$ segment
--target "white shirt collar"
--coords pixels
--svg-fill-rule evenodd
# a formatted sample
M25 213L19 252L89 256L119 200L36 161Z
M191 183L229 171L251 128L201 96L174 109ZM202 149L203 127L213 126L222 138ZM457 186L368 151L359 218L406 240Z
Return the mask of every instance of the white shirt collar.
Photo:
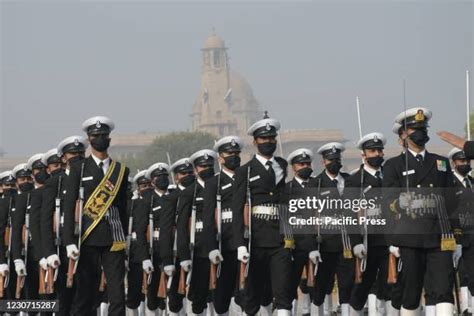
M160 191L156 189L154 190L156 194L160 197L162 197L165 193L160 192Z
M70 172L70 169L68 168L65 169L65 174L69 176Z
M182 186L184 185L178 184L178 188L182 191L186 189L186 187Z
M205 183L204 180L203 180L199 177L197 177L197 182L204 188L205 187Z
M110 157L105 158L107 159L102 160L97 157L91 153L91 156L97 165L98 167L100 162L103 162L104 168L107 169L110 163Z
M458 170L454 170L454 174L458 180L462 183L465 188L466 186L466 184L464 180L464 179L468 176L464 177L460 174L456 171Z
M232 179L234 178L234 174L230 172L224 168L223 167L222 172L223 172L229 177Z
M338 180L338 182L341 182L341 180L343 181L344 179L340 174L339 172L336 177L333 177L333 176L329 174L327 170L325 170L326 175L332 180Z
M408 151L415 157L418 155L420 155L423 157L423 161L425 158L426 151L424 148L421 152L417 153L409 148L408 147Z
M364 171L365 171L374 177L375 177L376 172L378 171L380 172L380 176L382 176L381 168L375 169L369 166L365 163L364 164Z
M273 166L275 165L276 161L273 155L270 159L268 159L266 158L257 153L256 156L257 160L266 168L267 167L266 163L269 161L271 161Z
M307 184L308 182L308 180L306 180L306 181L302 179L295 175L294 179L295 179L301 186L303 182L304 183Z

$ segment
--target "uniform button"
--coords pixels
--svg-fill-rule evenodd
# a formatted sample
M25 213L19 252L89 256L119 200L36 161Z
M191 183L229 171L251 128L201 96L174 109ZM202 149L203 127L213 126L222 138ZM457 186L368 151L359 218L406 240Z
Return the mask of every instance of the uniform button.
M430 183L430 187L433 187L433 185L434 184Z
M419 184L418 183L417 188L421 188L421 185Z
M271 192L268 194L272 196L273 194L273 192Z

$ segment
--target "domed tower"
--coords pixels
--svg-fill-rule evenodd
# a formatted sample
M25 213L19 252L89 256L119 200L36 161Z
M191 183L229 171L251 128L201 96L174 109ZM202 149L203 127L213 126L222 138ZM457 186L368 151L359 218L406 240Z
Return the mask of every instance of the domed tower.
M231 134L244 135L247 129L259 116L257 104L249 85L243 78L235 73L230 71L228 60L227 49L223 40L213 31L206 40L202 49L202 59L201 82L199 94L194 104L192 114L192 130L205 131L220 137Z

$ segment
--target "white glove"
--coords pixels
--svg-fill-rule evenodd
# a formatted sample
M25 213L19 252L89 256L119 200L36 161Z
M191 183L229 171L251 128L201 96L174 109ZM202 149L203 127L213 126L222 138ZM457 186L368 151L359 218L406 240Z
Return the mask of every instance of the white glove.
M18 276L25 276L26 274L26 269L24 261L21 259L15 259L14 262L15 266L15 270Z
M389 248L389 252L397 258L401 257L400 256L400 252L399 247L394 246L390 246Z
M458 245L460 244L456 245L456 249L453 252L452 256L453 260L454 268L457 268L458 266L459 261L462 255L462 245Z
M322 260L320 252L317 250L313 250L315 251L311 251L308 255L309 258L315 265L321 262L322 262Z
M220 252L219 250L215 249L216 250L212 250L209 254L209 258L211 262L215 265L216 265L223 261L223 257Z
M147 259L142 261L142 269L148 274L149 274L154 271L154 268L152 263L150 259Z
M164 273L168 276L170 277L174 275L175 271L175 266L173 265L166 265L164 268Z
M9 272L9 266L6 264L0 264L0 274L5 277L7 273L8 274Z
M53 255L48 256L47 261L48 266L49 266L55 269L56 268L59 266L60 262L60 260L57 254L53 254Z
M43 257L43 258L40 259L39 264L40 266L43 270L47 270L48 268L48 263L47 259Z
M244 263L247 263L249 259L250 255L248 251L246 246L239 246L237 250L238 250L238 260Z
M185 260L180 262L180 265L185 272L189 272L191 270L192 266L192 261L190 260Z
M358 245L354 246L353 251L354 255L360 259L366 258L365 257L367 252L365 246L362 244L356 244Z
M77 260L79 256L79 251L76 245L75 244L71 244L66 246L67 256L69 258L75 260Z
M400 193L398 202L401 209L407 209L409 206L411 201L411 197L409 193L405 192L401 192L403 193Z

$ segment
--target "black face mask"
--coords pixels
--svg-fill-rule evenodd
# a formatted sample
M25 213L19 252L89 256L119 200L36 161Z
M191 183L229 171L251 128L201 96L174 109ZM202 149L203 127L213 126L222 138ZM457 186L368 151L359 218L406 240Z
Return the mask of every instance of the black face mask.
M108 148L110 145L110 143L111 139L107 136L109 135L100 135L90 140L91 145L96 151L101 152L105 152Z
M383 164L384 160L384 158L379 156L375 157L371 157L366 159L368 164L372 167L374 168L378 168Z
M265 156L272 156L276 149L276 143L269 142L265 142L257 145L259 153Z
M459 165L455 167L458 172L463 176L466 176L472 169L470 165L469 164L465 164L463 165Z
M83 159L83 156L82 155L78 155L76 156L75 156L69 159L68 162L70 164L74 163L75 162L79 161Z
M417 129L408 136L413 143L419 147L424 147L425 145L430 139L428 135L428 133L426 129Z
M61 173L62 169L63 168L59 168L51 172L51 176L54 176L60 173Z
M156 177L155 176L153 183L156 188L163 191L167 189L169 185L169 179L168 175L160 175Z
M23 183L19 185L19 188L21 192L28 192L34 189L34 184L30 182L25 182L27 183Z
M240 166L241 160L240 156L234 155L230 156L228 156L224 158L225 162L224 161L224 166L230 170L234 170L236 169Z
M187 187L192 184L195 180L195 175L193 174L189 174L180 180L180 184L184 186L185 187Z
M215 174L214 169L213 167L210 167L206 169L201 171L198 173L200 178L203 180L206 180L212 178L214 175Z
M337 175L342 167L342 165L339 161L335 160L332 161L326 165L326 170L330 173L336 175Z
M40 171L35 175L34 176L36 182L40 184L44 184L47 179L49 178L49 174L46 171L46 169L40 169Z
M305 167L297 171L297 174L301 179L306 180L310 177L313 171L311 167Z

